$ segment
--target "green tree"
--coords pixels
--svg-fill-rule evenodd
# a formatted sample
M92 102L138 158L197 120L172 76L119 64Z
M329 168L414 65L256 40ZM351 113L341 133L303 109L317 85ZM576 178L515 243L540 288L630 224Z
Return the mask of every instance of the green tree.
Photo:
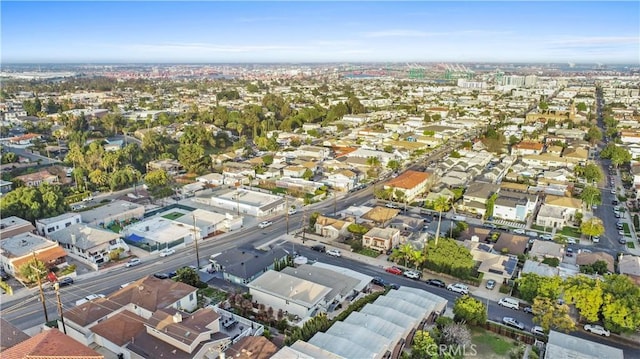
M594 163L588 163L584 168L584 176L588 183L596 182L600 182L604 177L602 171L598 165Z
M25 281L29 283L33 283L38 281L38 276L41 280L46 277L48 270L45 264L40 260L36 258L33 258L18 268L18 272L21 278L25 279Z
M594 217L586 221L583 221L580 227L581 233L585 235L589 236L590 240L594 236L599 236L603 234L605 229L601 219L597 217Z
M485 214L485 218L489 218L493 216L494 209L495 205L495 201L496 201L498 197L498 193L494 193L488 198L486 203L485 204L485 210L486 208Z
M411 260L412 257L414 252L416 252L416 251L411 244L407 243L405 243L398 248L393 250L391 257L393 259L398 259L403 261L405 267L407 266L407 262Z
M487 319L487 309L481 301L467 295L464 295L456 300L453 308L454 318L456 322L464 321L471 325L483 325Z
M2 153L1 163L4 164L10 163L14 163L18 161L18 157L15 153L11 152L7 152L3 154Z
M369 230L369 228L365 226L360 224L352 223L347 227L347 231L348 231L353 234L356 238L357 239L361 239L363 235L367 233Z
M387 168L388 168L395 172L399 170L401 166L400 162L397 160L389 160L387 164Z
M312 179L314 175L312 171L311 170L307 168L304 173L303 172L302 178L308 181Z
M20 187L13 190L3 196L0 202L0 213L3 218L11 216L17 216L32 222L37 219L53 217L66 212L68 209L64 201L64 196L59 186L43 184L38 187Z
M206 162L204 159L204 151L202 147L194 144L181 144L178 149L178 161L190 172L196 172L206 166ZM209 160L210 163L210 157Z
M621 164L631 161L632 157L630 153L626 148L618 146L615 143L611 142L601 151L601 158L609 158L612 164L617 167Z
M312 212L309 218L309 224L310 228L315 228L315 225L320 214L319 212Z
M552 329L558 331L562 331L566 333L575 329L575 324L570 315L569 314L569 307L565 304L560 304L557 300L546 297L539 297L534 300L532 308L534 315L533 321L541 326L547 332Z
M603 136L602 132L597 126L594 126L590 127L586 135L585 139L591 143L592 145L602 140Z
M176 272L176 280L183 283L196 287L199 284L200 280L199 276L196 270L190 267L181 267Z
M603 289L600 280L581 275L567 278L564 283L564 294L563 296L567 303L573 304L578 310L581 316L585 321L594 322L599 321L599 315L603 302Z
M439 359L439 349L438 345L434 339L428 331L422 330L417 330L413 337L413 343L411 347L411 359Z
M605 327L610 330L616 332L632 332L640 329L640 311L638 311L638 303L640 303L640 287L634 284L628 276L617 274L612 274L604 276L603 289L604 293L603 300L603 305L601 314Z
M561 292L562 279L558 276L552 277L541 276L534 273L525 273L517 280L518 290L522 299L528 302L532 302L537 297L544 297L556 300Z
M594 205L597 205L601 203L601 194L600 190L596 187L595 186L587 185L583 190L581 194L580 193L580 197L588 207L590 207Z
M424 264L426 268L435 271L453 275L459 278L467 278L473 275L473 270L475 263L469 249L463 246L458 244L454 239L444 238L436 246L435 241L428 241L424 249L426 256Z
M383 151L387 153L392 153L394 151L394 147L391 145L386 145L385 147L384 145Z
M576 109L577 111L581 111L582 112L587 111L587 105L583 102L579 102L578 104L577 102Z

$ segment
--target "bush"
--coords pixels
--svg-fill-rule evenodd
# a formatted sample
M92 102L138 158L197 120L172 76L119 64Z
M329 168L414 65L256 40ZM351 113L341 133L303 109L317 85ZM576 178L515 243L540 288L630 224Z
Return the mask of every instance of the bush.
M546 258L541 262L553 267L558 267L560 260L559 259L554 257L555 258Z
M438 328L442 328L449 324L454 322L452 318L443 316L441 316L437 318L435 322Z
M633 218L633 222L636 229L636 230L640 229L640 219L638 215L639 214L635 214Z
M512 287L506 284L502 284L499 289L499 292L504 294L508 294L511 293Z

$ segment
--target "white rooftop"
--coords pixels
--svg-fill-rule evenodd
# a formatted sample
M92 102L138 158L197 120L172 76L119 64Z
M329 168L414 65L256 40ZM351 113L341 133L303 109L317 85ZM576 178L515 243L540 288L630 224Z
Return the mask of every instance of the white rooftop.
M296 303L304 306L310 308L320 302L332 289L323 285L319 284L284 273L271 270L269 270L248 284L247 286L270 294Z

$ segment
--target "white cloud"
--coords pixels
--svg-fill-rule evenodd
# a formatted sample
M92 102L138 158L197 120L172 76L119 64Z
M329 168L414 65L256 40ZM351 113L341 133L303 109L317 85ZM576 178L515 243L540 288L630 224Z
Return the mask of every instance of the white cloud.
M605 45L628 44L640 44L640 36L612 36L608 37L604 36L597 37L568 37L564 39L553 40L548 43L561 46L582 46Z
M456 36L491 36L512 34L512 31L500 31L480 30L476 29L439 32L429 32L417 30L403 29L390 29L392 30L373 31L360 33L364 37L371 38L394 37L433 37Z

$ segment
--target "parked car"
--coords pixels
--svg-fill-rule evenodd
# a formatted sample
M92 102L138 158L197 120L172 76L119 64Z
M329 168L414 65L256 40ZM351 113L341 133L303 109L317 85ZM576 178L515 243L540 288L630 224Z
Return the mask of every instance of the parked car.
M58 282L57 282L60 287L63 287L68 286L74 283L74 282L73 278L69 277L66 277L59 279Z
M502 298L498 301L498 305L508 308L516 310L519 310L520 302L517 300L513 298L505 297L506 298Z
M568 238L567 241L568 244L576 244L576 240L573 238ZM597 237L596 235L595 237Z
M318 244L311 247L311 249L318 252L325 253L326 251L326 247L323 245Z
M291 215L298 213L296 212L298 211L294 208L290 208L288 211L288 214Z
M546 335L543 328L540 326L535 326L531 328L531 333L538 336L544 336Z
M625 237L621 237L618 241L619 243L624 245L625 244L627 243L627 239Z
M169 274L165 273L155 273L154 276L155 277L159 279L168 279L170 278Z
M327 251L326 250L326 254L336 257L341 257L341 253L340 250L336 249L331 249Z
M551 241L553 238L554 237L550 234L544 234L539 237L544 240Z
M524 312L529 314L533 314L533 310L531 306L527 306L523 308L523 310Z
M268 227L272 225L274 223L271 221L264 221L259 224L259 228L263 229Z
M525 328L524 325L515 319L510 317L503 317L502 321L505 325L522 330L526 329Z
M528 231L530 232L526 232L526 236L527 235L531 237L536 238L538 237L538 233L534 231Z
M380 277L374 277L371 282L376 285L382 286L386 286L387 284L387 282L383 279Z
M609 192L614 195L618 193L615 191L617 190L613 189Z
M572 248L567 248L565 254L568 257L573 257L573 253L574 253Z
M171 255L175 253L175 249L170 248L166 248L162 250L161 250L159 254L161 258L162 257L166 257Z
M132 259L125 264L125 268L126 266L127 268L136 266L142 263L140 259L139 258L136 258Z
M446 284L442 280L436 279L428 279L427 281L426 279L426 284L442 288L446 288Z
M91 294L89 295L76 301L75 305L78 306L90 301L101 298L105 298L105 295L101 294Z
M488 280L485 287L487 288L485 289L493 290L495 288L496 282L496 281L491 279L489 280Z
M10 279L10 276L3 270L1 270L0 273L0 278L4 281L6 281Z
M387 287L390 287L392 289L396 289L396 290L400 288L400 285L399 285L395 283L391 283L387 285L389 286Z
M393 266L385 268L385 271L392 274L398 275L402 275L403 273L403 272L400 268Z
M515 229L513 231L514 234L518 234L523 235L526 233L525 229L519 228Z
M468 294L469 291L468 286L465 285L460 283L454 283L456 284L451 284L447 286L447 290L455 292L461 294L465 295Z
M599 325L587 324L584 326L584 330L587 331L591 332L591 333L608 337L610 336L610 331L606 329Z
M408 270L410 271L406 271L402 274L406 277L412 279L419 279L421 275L421 273L416 271L414 271Z

